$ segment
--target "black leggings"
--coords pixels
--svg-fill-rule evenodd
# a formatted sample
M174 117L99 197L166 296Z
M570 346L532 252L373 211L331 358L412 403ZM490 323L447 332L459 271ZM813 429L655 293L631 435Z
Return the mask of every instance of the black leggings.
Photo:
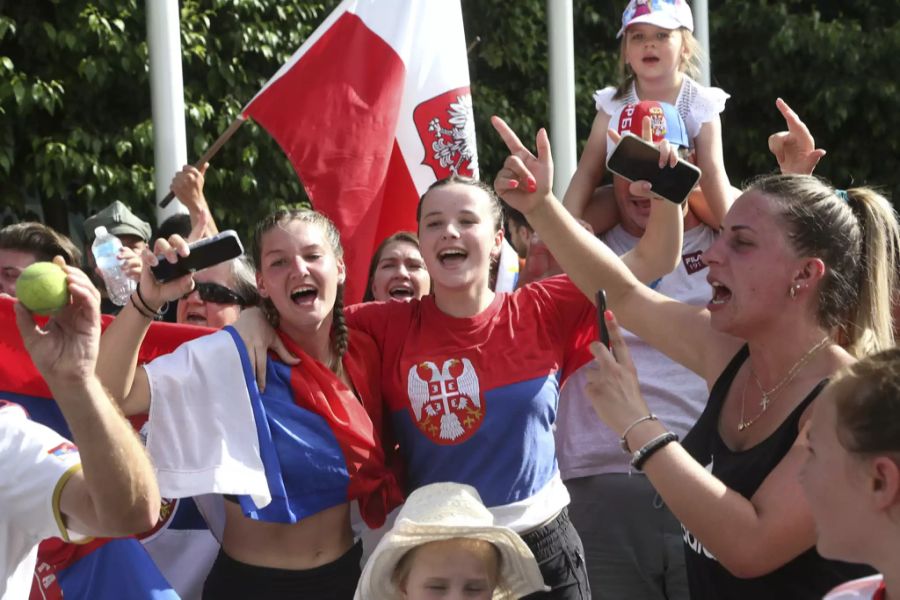
M358 542L345 554L332 562L312 569L302 570L280 569L250 565L231 558L221 549L206 580L203 591L203 600L287 600L352 600L361 573L360 564L363 546Z

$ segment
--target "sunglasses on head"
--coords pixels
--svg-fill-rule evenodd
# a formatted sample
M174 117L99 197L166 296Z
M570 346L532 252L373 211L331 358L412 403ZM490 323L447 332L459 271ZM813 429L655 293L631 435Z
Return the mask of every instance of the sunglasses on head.
M201 300L208 302L212 302L222 304L236 304L242 306L247 304L245 300L239 295L225 286L216 283L206 282L195 282L195 288L183 296L182 299L186 299L193 291L197 291Z

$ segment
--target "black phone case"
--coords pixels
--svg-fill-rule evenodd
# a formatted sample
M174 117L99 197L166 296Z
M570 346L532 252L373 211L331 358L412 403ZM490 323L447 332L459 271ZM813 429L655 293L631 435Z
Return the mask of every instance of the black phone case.
M609 350L611 348L609 333L605 317L606 308L607 308L605 290L601 289L597 291L597 311L598 325L601 343L605 345Z
M150 269L158 282L162 283L215 265L240 256L243 252L243 248L237 234L232 230L227 230L212 237L201 240L190 245L190 254L185 257L180 257L177 262L171 263L162 256L158 256L159 264Z
M698 182L701 174L698 168L680 159L675 167L659 168L659 152L656 147L631 134L625 134L608 158L607 166L610 171L631 181L649 181L652 186L652 193L672 202L680 204L686 200L691 191Z

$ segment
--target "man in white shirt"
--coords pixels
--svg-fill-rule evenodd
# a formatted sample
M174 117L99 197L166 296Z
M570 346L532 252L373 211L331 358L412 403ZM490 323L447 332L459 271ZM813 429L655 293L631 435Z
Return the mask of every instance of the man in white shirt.
M18 329L33 360L60 407L78 447L45 427L29 421L23 408L0 400L0 537L0 600L27 598L31 588L37 545L42 539L55 536L74 541L89 536L122 536L145 531L154 526L159 514L160 496L151 464L130 424L124 419L96 377L95 368L100 336L100 294L84 273L77 268L65 266L71 301L40 329L31 315L19 302L15 306ZM55 259L60 266L65 265L59 257Z

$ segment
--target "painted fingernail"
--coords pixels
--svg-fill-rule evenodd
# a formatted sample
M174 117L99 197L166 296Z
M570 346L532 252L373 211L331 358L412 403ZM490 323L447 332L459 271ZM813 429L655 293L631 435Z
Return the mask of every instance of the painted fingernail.
M529 192L534 193L537 189L537 185L535 181L530 179L529 179L527 183L527 187Z
M612 311L607 309L604 313L604 318L608 321L612 321L614 317Z
M509 189L514 189L518 188L519 184L520 183L516 180L510 180L508 184Z

